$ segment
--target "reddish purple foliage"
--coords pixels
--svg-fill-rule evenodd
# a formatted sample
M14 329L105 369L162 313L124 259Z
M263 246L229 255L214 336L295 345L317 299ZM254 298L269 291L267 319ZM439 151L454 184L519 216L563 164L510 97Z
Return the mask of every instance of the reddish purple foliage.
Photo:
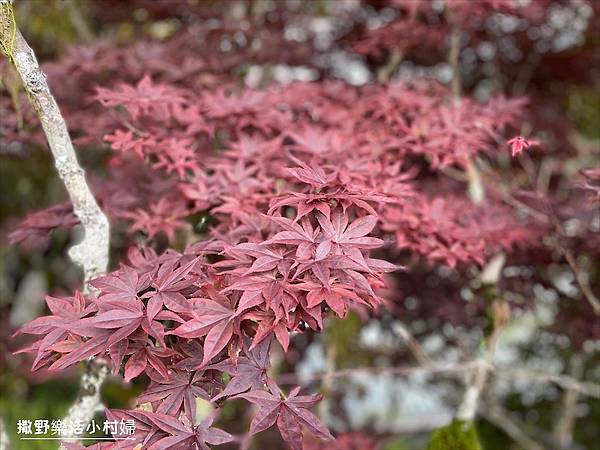
M490 220L452 219L453 228L443 225L469 204L451 197L430 201L411 181L420 169L401 162L425 156L434 172L450 165L464 167L471 156L495 151L495 137L520 117L523 101L494 98L484 105L467 99L449 104L450 93L437 83L394 84L356 88L336 82L289 85L284 92L276 86L265 90L187 89L144 76L137 84L97 88L95 98L107 107L121 107L127 114L128 129L117 124L85 131L94 139L109 143L114 152L109 165L115 181L96 188L100 202L113 221L129 221L129 233L143 232L150 242L162 233L173 243L179 230L190 230L185 218L202 211L215 219L208 236L179 253L170 250L158 256L150 249L130 254L130 264L90 282L97 292L85 298L63 299L75 309L65 333L65 322L43 317L21 331L43 336L43 340L27 349L36 352L35 368L62 369L93 356L109 358L115 372L122 368L127 381L146 373L152 382L137 401L152 404L155 413L136 413L148 427L144 440L154 448L199 447L216 440L202 425L194 426L196 397L220 402L231 396L242 397L261 406L249 430L254 434L276 424L291 448L301 449L302 429L327 440L332 436L309 410L320 397L299 396L297 387L286 398L266 372L270 342L274 337L287 351L291 334L306 327L319 332L329 311L343 318L349 309L368 310L383 303L378 291L385 285L383 275L399 268L395 263L374 257L372 253L387 243L453 266L458 262L484 262L486 245L493 244L506 249L529 238L508 210L486 210ZM47 212L30 217L13 240L24 240L30 232L75 224L46 221ZM229 135L223 149L216 151L217 131ZM149 171L148 183L138 169L142 163ZM224 386L220 373L233 377ZM182 412L189 422L175 420Z
M229 55L201 53L198 42L216 49L225 31L254 38L254 24L248 29L225 19L218 33L199 25L203 38L186 29L165 43L143 41L119 49L101 41L90 47L70 47L60 63L47 66L51 78L68 77L79 92L75 101L58 82L55 92L80 143L104 145L110 153L106 179L91 179L93 190L111 222L130 244L141 239L144 245L130 250L128 264L92 281L93 294L62 298L46 297L51 315L34 320L19 331L40 337L23 351L35 352L33 368L63 369L92 357L103 357L128 381L144 375L152 380L136 402L151 404L153 411L107 411L108 418L133 418L136 422L135 442L151 449L202 449L232 440L227 433L211 427L212 419L196 423L195 400L208 398L216 405L240 397L259 406L250 428L250 435L277 425L284 440L294 449L303 449L303 431L312 436L304 448L319 448L319 439L331 440L331 434L310 410L321 397L301 394L296 387L286 396L268 374L271 348L278 342L287 352L291 335L308 330L321 332L326 315L345 316L350 309L368 313L387 300L396 301L405 288L386 291L386 275L397 270L405 259L460 269L471 264L482 266L498 251L510 252L536 246L547 226L517 217L500 193L488 188L485 205L477 205L465 196L463 185L445 183L447 170L466 170L475 158L494 160L524 119L526 100L495 95L479 102L466 95L458 99L445 85L426 79L353 86L327 76L316 82L250 88L230 74L249 58L250 49L234 49ZM396 18L380 28L345 37L355 51L377 60L395 49L408 56L416 48L445 49L453 21L467 33L492 10L517 14L536 22L540 3L518 9L512 0L451 1L447 17L424 2L389 0L380 3L399 12ZM54 229L74 227L78 222L68 203L30 214L10 238L12 242L42 245ZM255 61L272 62L282 53L292 61L306 46L287 43L283 36L269 29L270 45L251 52ZM175 248L185 233L189 244L181 253L171 249L159 254L151 247L162 239ZM514 156L537 142L518 137L508 141ZM376 447L367 437L356 442L346 435L340 446ZM597 192L598 171L587 171L587 187ZM12 117L7 140L21 138ZM0 99L0 111L8 110L7 101ZM81 95L91 101L81 106ZM412 277L426 278L416 270ZM40 141L34 132L28 138Z

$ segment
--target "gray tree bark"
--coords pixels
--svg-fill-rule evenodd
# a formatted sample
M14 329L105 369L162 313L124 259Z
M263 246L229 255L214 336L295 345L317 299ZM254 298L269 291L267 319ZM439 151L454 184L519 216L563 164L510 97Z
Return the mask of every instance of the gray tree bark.
M0 0L0 47L12 63L22 80L23 86L39 118L53 156L56 169L68 192L75 214L79 219L84 231L83 239L69 250L70 258L82 268L84 276L84 290L87 290L87 281L107 271L109 256L109 224L87 184L84 171L79 164L65 121L49 88L46 78L38 63L34 52L20 33L15 22L12 6L12 0ZM68 422L80 421L87 425L97 411L102 409L100 389L108 373L108 366L102 359L88 362L81 380L80 392L64 420ZM64 436L66 440L76 437L72 433Z

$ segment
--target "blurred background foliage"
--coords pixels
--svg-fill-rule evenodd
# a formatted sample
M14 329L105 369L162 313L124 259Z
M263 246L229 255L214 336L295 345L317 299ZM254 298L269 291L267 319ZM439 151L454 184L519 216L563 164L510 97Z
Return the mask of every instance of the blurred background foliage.
M24 418L61 418L75 397L79 378L76 369L57 375L29 374L29 362L23 357L6 357L17 345L12 343L8 334L22 319L15 314L15 306L20 298L32 296L31 292L67 293L80 279L79 271L64 257L70 238L66 232L53 234L51 246L43 253L29 252L15 246L9 246L4 237L0 244L0 409L7 423L14 450L45 450L57 447L54 443L18 441L15 422ZM133 42L142 35L159 40L170 38L182 25L180 19L164 15L166 1L156 1L163 6L158 12L148 7L148 1L138 8L135 3L116 0L22 0L16 2L16 16L19 26L42 61L55 59L71 44L88 43L101 38L121 46ZM25 151L27 157L10 158L13 149L2 149L0 167L0 229L9 230L29 211L64 201L65 191L55 173L50 155L43 147L29 146ZM588 146L595 159L600 137L600 92L597 87L557 80L552 82L553 98L548 99L565 109L584 148ZM359 341L360 331L364 324L361 318L352 314L342 320L331 320L322 339L329 352L325 357L333 358L336 369L375 365L380 358L391 358L385 351L362 346ZM535 423L536 427L550 429L558 412L556 398L560 393L555 389L548 399L524 405L520 395L514 393L505 406L525 423ZM598 449L600 422L600 400L588 399L575 429L575 439L584 449ZM503 432L484 418L475 423L481 446L487 450L515 449L520 448ZM105 383L102 396L109 407L126 407L142 387L143 383L124 385L116 381ZM430 433L424 432L408 436L388 434L383 440L383 450L423 449L430 440ZM225 403L217 427L226 422L228 431L240 433L245 429L245 404L240 400ZM476 449L479 444L448 444L447 429L434 438L435 443L430 449ZM271 449L278 440L274 429L259 435L252 445L253 449ZM100 172L102 165L102 152L79 152L85 166ZM313 0L303 4L313 15L328 15L327 0ZM12 95L16 87L14 78L5 74L0 81L3 95ZM29 316L42 315L44 307L41 301L27 306ZM600 43L593 38L583 47L574 48L571 52L588 52L590 47L598 51ZM194 217L189 220L200 227L206 218ZM103 21L92 20L101 8ZM365 434L372 432L381 435L380 431L364 429ZM593 369L598 361L592 360L587 363Z

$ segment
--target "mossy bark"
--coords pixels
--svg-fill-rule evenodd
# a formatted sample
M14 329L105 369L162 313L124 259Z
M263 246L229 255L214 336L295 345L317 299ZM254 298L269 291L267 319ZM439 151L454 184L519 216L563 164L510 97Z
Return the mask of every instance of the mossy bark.
M480 443L474 424L455 420L448 425L433 432L430 442L426 450L483 450Z

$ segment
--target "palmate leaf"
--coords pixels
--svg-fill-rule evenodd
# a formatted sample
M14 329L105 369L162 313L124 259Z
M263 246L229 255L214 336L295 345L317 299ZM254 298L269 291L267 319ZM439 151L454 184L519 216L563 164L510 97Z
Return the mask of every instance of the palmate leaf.
M175 351L169 348L155 346L151 340L146 335L139 338L136 337L132 340L125 340L116 345L111 346L110 353L116 367L120 367L123 357L127 354L131 354L124 368L124 377L127 382L136 377L149 368L148 372L152 374L151 378L156 379L155 373L161 381L169 378L169 371L167 365L168 359L175 355ZM118 354L112 354L118 352Z
M224 390L216 396L212 398L213 402L223 398L232 396L246 391L252 389L261 389L267 384L267 370L270 366L269 352L271 343L271 339L265 339L250 351L247 339L244 344L244 356L241 356L234 360L230 358L219 363L208 366L207 369L215 369L227 373L232 377L227 384Z
M224 444L233 440L233 436L226 432L220 429L211 427L213 420L210 416L194 427L184 422L182 427L180 422L167 415L163 415L158 413L144 413L159 429L163 430L172 435L159 440L149 447L149 450L166 450L179 448L183 450L189 449L191 445L196 444L199 450L211 450L208 444L213 445Z
M37 368L42 359L49 354L50 350L53 346L67 337L72 325L76 323L82 318L97 311L97 306L93 303L88 303L81 292L77 291L73 297L67 298L61 298L46 296L46 302L53 315L47 316L37 318L20 328L15 334L28 334L45 335L36 348L37 354L32 366L33 370Z
M81 343L75 347L71 347L71 351L62 356L49 367L50 370L62 370L76 363L101 354L104 353L109 346L108 342L110 338L110 332L106 332L104 333L93 337L86 341ZM60 352L60 350L55 344L53 348Z
M143 294L141 298L148 298L147 309L147 316L148 320L152 320L162 309L163 305L172 311L179 313L188 311L192 308L189 300L185 298L181 291L193 285L195 279L187 276L199 262L198 258L195 258L175 269L178 261L173 260L162 265L151 285L155 289Z
M191 422L195 422L196 412L196 398L201 398L207 400L211 397L206 390L201 386L204 375L202 371L190 372L183 370L178 370L172 369L168 377L160 381L153 381L151 385L137 398L138 403L152 403L156 405L155 411L173 416L178 418L180 412L184 412Z
M194 298L190 300L194 303L191 311L192 319L182 324L173 330L167 333L184 338L196 338L205 336L203 348L204 354L201 366L205 365L230 343L233 337L241 335L239 320L235 310L232 307L229 299L213 290L212 292L213 298Z
M138 83L135 87L122 83L110 90L105 88L100 87L96 88L96 94L95 99L100 101L104 106L124 106L134 120L143 115L154 115L166 120L171 114L174 108L184 103L184 99L181 91L169 85L154 83L149 75L145 75Z
M134 439L117 441L115 448L124 450L138 447L150 450L210 450L210 445L218 445L233 441L233 436L220 429L212 427L213 419L212 415L195 425L185 417L181 420L170 415L157 412L139 411L107 410L107 418L112 421L133 419L136 426L133 437L122 433L118 433L112 437Z
M120 307L126 307L136 299L138 292L143 290L149 286L151 280L148 275L140 276L136 270L126 265L122 265L120 269L110 274L93 279L90 284L101 292L99 297L105 305L116 305Z
M290 446L294 450L302 450L302 429L313 435L326 440L334 440L333 436L321 422L318 417L308 410L321 401L321 396L299 396L299 387L291 391L287 398L283 398L282 393L274 386L272 387L277 391L273 393L262 390L253 390L246 393L239 394L234 398L243 398L260 407L258 411L251 422L250 433L255 434L265 430L276 423L282 437Z

